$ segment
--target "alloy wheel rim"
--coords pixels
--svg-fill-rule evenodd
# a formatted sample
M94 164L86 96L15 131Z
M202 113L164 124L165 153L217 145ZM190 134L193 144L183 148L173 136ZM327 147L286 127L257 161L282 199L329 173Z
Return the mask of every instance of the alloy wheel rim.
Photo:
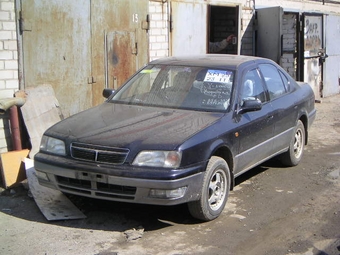
M208 192L209 192L208 202L211 209L215 211L219 209L220 209L224 202L226 194L227 182L226 176L223 170L219 170L214 173L210 180Z
M302 133L300 129L298 129L295 135L294 146L294 153L296 158L299 158L301 155L303 147L303 137Z

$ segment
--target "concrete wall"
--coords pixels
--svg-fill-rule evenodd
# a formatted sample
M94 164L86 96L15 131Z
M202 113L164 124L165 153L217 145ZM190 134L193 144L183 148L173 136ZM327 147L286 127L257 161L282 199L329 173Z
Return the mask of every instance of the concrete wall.
M16 24L15 7L14 0L0 0L0 99L7 98L12 98L15 91L19 89L18 72L18 60ZM9 128L9 115L7 111L4 115L0 115L0 153L9 151L12 147Z

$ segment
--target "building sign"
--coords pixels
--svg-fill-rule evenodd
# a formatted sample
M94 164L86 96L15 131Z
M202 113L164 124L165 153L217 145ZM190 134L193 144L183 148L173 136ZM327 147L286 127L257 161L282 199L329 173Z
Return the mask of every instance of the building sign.
M304 25L304 57L313 57L318 56L318 52L322 49L322 16L305 16Z

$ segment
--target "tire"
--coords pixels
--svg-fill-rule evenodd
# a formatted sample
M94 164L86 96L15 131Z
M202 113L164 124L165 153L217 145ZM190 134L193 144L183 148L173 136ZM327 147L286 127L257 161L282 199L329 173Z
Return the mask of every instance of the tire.
M299 120L295 128L294 135L292 138L288 151L282 154L281 157L281 161L284 165L289 166L294 166L298 165L302 158L305 144L305 129L303 123Z
M194 218L205 221L209 221L215 219L220 215L224 208L228 198L230 187L231 180L230 179L230 173L228 165L225 160L219 157L214 156L209 160L203 180L201 192L200 200L191 202L188 203L189 212Z

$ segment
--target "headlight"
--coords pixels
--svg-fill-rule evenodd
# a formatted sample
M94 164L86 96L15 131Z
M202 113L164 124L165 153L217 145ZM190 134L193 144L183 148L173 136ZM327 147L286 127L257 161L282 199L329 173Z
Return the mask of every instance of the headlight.
M133 165L142 166L162 167L171 168L175 168L179 167L181 160L182 153L177 151L141 151L137 156L133 162Z
M61 155L66 155L65 147L65 143L62 140L47 136L44 135L42 138L40 148L40 150L56 154Z

